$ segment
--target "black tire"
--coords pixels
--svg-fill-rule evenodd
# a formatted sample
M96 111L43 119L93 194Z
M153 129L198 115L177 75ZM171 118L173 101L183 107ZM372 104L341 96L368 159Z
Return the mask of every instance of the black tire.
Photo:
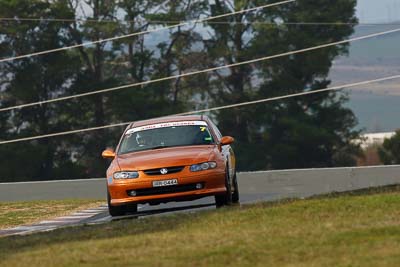
M112 206L111 203L111 197L109 193L107 191L107 201L109 213L112 217L116 216L120 216L125 215L126 211L126 206L122 205L123 206Z
M126 210L128 214L129 213L132 214L137 213L138 209L138 205L136 204L130 204L126 206Z
M215 195L215 199L216 207L218 208L222 207L226 205L226 199L225 195Z
M230 205L232 204L232 192L231 183L229 175L229 169L228 167L226 168L225 181L226 193L222 195L215 195L215 199L216 205L217 208Z
M233 178L234 193L233 191L232 198L232 203L237 204L239 203L239 189L237 180L236 171Z

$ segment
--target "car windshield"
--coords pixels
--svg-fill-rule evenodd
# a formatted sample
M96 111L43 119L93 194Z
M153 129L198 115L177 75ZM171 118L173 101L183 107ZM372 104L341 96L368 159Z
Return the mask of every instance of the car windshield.
M184 125L180 122L175 125L172 123L161 124L129 129L124 136L120 146L118 154L121 154L139 151L155 149L160 149L168 147L200 145L207 145L214 144L214 140L205 122L200 122L194 125Z

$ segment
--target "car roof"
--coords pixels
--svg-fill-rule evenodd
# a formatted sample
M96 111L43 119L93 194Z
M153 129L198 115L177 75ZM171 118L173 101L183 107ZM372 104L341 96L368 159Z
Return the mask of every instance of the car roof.
M208 121L208 117L205 115L190 115L188 116L171 116L163 117L152 119L137 121L130 124L127 128L129 129L134 127L138 127L148 125L160 123L169 122L189 121L196 120L204 121Z

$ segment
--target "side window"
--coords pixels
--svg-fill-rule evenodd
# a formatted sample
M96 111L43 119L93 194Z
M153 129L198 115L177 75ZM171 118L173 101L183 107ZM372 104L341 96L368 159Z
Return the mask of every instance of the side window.
M214 132L217 136L218 140L219 141L222 137L222 135L216 125L211 121L209 121Z

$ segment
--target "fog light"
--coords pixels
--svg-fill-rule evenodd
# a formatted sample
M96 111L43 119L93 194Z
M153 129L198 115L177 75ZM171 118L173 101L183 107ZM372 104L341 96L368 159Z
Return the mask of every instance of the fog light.
M203 187L203 185L201 183L197 183L196 185L196 189L202 189Z
M130 192L129 190L129 196L136 196L136 191L135 190L131 190Z

